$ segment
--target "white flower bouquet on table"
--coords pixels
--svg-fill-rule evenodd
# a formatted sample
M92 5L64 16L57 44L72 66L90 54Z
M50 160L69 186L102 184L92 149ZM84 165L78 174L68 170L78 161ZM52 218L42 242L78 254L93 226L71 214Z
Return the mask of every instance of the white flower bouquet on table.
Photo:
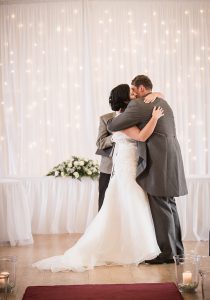
M82 177L89 177L94 180L98 178L99 174L99 167L98 163L90 159L86 159L81 157L76 156L72 156L72 159L68 160L67 160L56 166L50 171L49 172L46 176L65 177L71 177L75 179L81 180Z

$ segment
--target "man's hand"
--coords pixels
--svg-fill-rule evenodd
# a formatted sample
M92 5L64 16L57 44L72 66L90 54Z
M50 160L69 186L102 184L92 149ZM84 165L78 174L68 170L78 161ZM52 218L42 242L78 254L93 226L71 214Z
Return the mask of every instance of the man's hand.
M160 98L165 99L165 97L162 93L158 92L154 92L150 94L145 97L144 102L146 103L150 103L154 102L157 97Z

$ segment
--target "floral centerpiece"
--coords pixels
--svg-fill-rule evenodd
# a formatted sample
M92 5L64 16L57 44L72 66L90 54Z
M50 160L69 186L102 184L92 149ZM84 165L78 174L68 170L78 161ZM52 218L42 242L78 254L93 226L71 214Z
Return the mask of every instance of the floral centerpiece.
M81 157L76 156L72 156L72 159L68 160L65 161L56 166L50 171L48 172L47 176L64 177L71 177L75 179L81 180L82 177L89 177L92 179L97 179L99 175L99 167L98 163L90 159L86 159Z

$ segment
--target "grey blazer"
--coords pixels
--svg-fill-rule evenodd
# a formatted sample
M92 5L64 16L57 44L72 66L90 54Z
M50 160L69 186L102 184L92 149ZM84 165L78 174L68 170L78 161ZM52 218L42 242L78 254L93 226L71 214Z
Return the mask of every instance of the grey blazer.
M112 168L112 157L111 159L112 148L113 144L111 140L112 134L107 128L107 121L115 117L115 112L112 113L110 113L100 116L100 118L99 129L96 144L98 148L96 152L96 154L97 154L101 155L100 172L108 174L111 174Z
M154 196L171 197L181 196L187 194L187 189L182 158L179 143L176 136L176 132L173 112L170 106L165 100L158 98L152 103L147 104L143 102L143 98L138 98L140 99L131 100L125 111L119 116L108 123L108 129L112 131L118 131L136 125L141 129L144 127L151 117L152 110L154 106L161 106L164 110L164 116L159 119L154 132L146 142L138 142L138 153L139 157L137 171L137 175L136 179L139 185L149 194Z

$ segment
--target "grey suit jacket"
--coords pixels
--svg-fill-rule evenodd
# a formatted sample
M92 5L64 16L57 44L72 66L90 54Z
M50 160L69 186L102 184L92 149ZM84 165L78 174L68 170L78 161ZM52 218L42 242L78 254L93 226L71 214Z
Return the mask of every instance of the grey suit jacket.
M164 110L164 117L159 119L154 132L146 142L138 142L138 152L139 158L137 170L137 175L136 179L138 183L148 194L156 196L171 197L179 196L187 194L187 189L181 153L179 143L176 136L176 132L173 112L170 106L165 100L158 98L152 103L147 104L143 102L143 97L139 99L131 100L124 113L123 113L108 123L108 129L112 131L117 131L137 125L138 127L142 129L150 119L152 114L152 110L154 106L161 106Z
M115 112L112 113L110 113L100 116L99 130L97 139L96 144L98 148L96 152L96 154L97 154L101 155L100 172L106 173L107 174L111 174L112 166L112 157L111 159L112 148L113 144L111 140L112 134L107 128L107 121L115 117Z

